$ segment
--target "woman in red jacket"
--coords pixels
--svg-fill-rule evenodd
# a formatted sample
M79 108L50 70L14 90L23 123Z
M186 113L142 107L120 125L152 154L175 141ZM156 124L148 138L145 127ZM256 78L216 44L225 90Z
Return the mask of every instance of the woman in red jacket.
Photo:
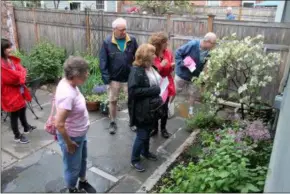
M175 96L175 89L174 80L172 74L172 73L174 69L174 60L172 52L167 49L168 43L168 36L163 32L157 32L152 35L149 40L149 43L156 47L156 57L154 61L154 65L158 70L159 73L162 77L163 78L167 77L169 81L168 92L168 97L165 104L163 106L164 112L165 110L164 116L161 120L161 133L164 138L168 138L170 135L167 130L166 127L167 122L168 118L168 104L171 97ZM151 133L151 136L157 135L159 126L158 120L157 120Z
M11 56L12 46L11 42L6 39L1 39L1 106L2 110L10 114L11 127L13 131L14 135L14 141L21 143L29 143L29 141L24 135L19 132L18 125L18 118L19 118L26 134L32 131L32 130L36 128L28 124L26 117L26 101L31 101L32 99L30 93L28 89L25 85L26 79L26 69L21 65L21 61L18 57Z

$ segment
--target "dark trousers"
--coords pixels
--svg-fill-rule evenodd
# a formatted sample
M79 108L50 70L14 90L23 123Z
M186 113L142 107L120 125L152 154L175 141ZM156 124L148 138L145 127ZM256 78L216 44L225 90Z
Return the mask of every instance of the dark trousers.
M168 113L169 109L168 106L169 100L169 96L166 101L162 107L162 108L164 112L164 116L160 119L161 121L161 131L165 130L166 128L166 126L168 118ZM154 124L154 130L158 130L159 126L159 120L156 120Z
M131 162L134 163L138 162L140 161L140 157L141 153L143 156L148 156L149 152L150 138L150 134L151 130L147 128L141 128L137 127L136 133L136 137L135 141L133 145L132 155L131 158Z
M10 113L10 117L11 127L14 134L15 138L19 138L20 136L20 134L18 124L18 117L21 122L22 126L24 127L24 131L27 131L29 129L29 125L26 118L26 107L23 108L17 111L13 112Z

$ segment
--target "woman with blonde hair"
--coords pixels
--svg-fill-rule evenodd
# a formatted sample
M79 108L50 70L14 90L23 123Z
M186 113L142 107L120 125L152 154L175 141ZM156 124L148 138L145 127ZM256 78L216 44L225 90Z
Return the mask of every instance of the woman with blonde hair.
M175 87L174 80L172 74L174 70L174 61L172 52L167 48L168 44L168 36L163 32L159 32L152 34L152 35L149 40L149 43L153 45L156 49L155 54L156 56L154 60L154 65L157 70L162 77L163 78L168 78L169 83L168 88L168 97L165 104L164 104L162 108L164 112L163 116L160 120L161 120L161 133L164 138L168 138L170 135L167 130L166 127L167 122L168 118L168 113L169 109L168 107L169 99L174 97L175 95ZM159 126L159 120L157 119L156 118L154 125L152 132L151 131L151 136L153 136L157 135Z
M158 107L162 106L162 100L160 96L160 86L161 77L158 73L152 66L155 56L155 47L150 44L143 44L136 50L134 65L131 70L129 77L128 84L128 105L130 117L130 124L137 127L136 134L136 138L133 147L132 155L131 160L131 166L135 168L137 171L142 172L145 170L140 163L140 155L149 160L157 161L157 156L150 152L149 151L150 133L153 123L155 117L154 112Z

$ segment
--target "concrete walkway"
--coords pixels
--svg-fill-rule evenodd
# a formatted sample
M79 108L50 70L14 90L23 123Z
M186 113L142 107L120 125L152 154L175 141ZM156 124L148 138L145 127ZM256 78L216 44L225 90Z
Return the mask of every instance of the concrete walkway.
M130 130L128 126L128 114L126 109L118 113L118 123L119 129L115 135L110 135L107 130L108 122L107 118L95 112L90 113L91 126L88 135L88 165L87 174L89 182L97 189L97 192L136 192L142 184L154 171L160 165L185 141L189 134L182 128L184 124L184 119L177 117L170 119L168 123L168 131L174 134L167 140L159 136L151 138L151 150L159 156L158 162L142 161L147 171L141 174L130 167L130 157L132 148L132 144L136 134ZM1 192L66 192L63 177L62 155L58 144L54 141L52 136L46 133L43 128L50 112L51 104L50 105L51 95L48 91L38 90L37 95L43 107L42 111L35 103L33 108L40 119L35 120L31 112L27 109L27 117L31 125L37 126L37 129L27 136L32 141L25 145L18 144L13 141L13 134L10 128L9 119L5 122L2 121L2 152Z

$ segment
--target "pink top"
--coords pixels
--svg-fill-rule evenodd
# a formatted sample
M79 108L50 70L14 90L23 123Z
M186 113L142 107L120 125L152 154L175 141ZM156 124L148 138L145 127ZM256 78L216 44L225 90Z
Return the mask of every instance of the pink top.
M62 79L59 83L56 90L55 97L55 104L57 109L60 108L67 110L71 111L70 112L65 122L65 125L68 135L72 137L77 137L84 136L87 132L90 124L88 111L87 111L85 99L77 87L75 88L70 85L65 79Z

